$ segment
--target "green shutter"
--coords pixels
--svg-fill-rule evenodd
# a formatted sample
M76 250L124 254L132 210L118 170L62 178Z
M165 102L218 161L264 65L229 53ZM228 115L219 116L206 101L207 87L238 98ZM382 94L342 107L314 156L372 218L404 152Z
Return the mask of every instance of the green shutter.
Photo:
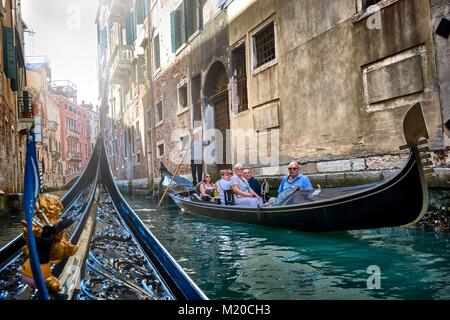
M175 53L178 48L185 42L186 36L185 38L184 16L183 11L184 3L183 1L183 5L182 5L176 10L171 13L171 32L172 52Z
M137 0L136 3L135 7L136 17L136 24L143 24L145 19L145 3L144 5L145 0Z
M159 34L155 37L154 42L154 53L155 65L155 69L158 69L160 66L160 43Z
M124 19L126 31L126 44L129 45L133 45L134 41L133 38L133 33L132 16L132 12L130 11L126 11L124 15Z
M200 19L201 15L200 8L200 0L184 0L183 3L184 10L185 30L186 39L193 35L196 31L200 29Z
M16 51L14 45L14 33L12 28L8 27L3 27L3 49L4 69L5 75L10 79L17 79L17 58Z
M191 17L193 8L192 5L195 0L183 0L184 21L185 31L185 38L188 39L193 33L194 32L193 27L190 17Z
M184 6L185 6L184 3L188 0L183 0L183 5L182 5L178 8L181 10L177 10L178 14L178 22L179 38L178 47L180 47L186 40L187 39L186 34L185 22L186 18Z
M172 53L175 53L177 49L176 44L176 21L175 23L176 17L176 11L172 11L170 15L171 25L171 37Z
M15 78L11 78L11 90L14 92L18 92L19 88L18 70L17 59L18 54L17 49L16 47L12 47L14 48L15 57L15 61L14 68Z

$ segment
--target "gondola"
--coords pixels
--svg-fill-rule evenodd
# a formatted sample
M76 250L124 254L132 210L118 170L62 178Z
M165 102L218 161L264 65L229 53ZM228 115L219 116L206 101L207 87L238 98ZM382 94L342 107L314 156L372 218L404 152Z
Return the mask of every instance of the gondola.
M142 222L123 198L114 182L102 137L97 142L92 156L84 173L62 199L64 208L63 216L70 216L75 222L68 231L72 243L78 246L77 253L54 266L52 273L56 276L61 284L61 290L51 295L51 299L92 300L105 300L109 299L120 300L130 299L137 300L206 300L206 296ZM0 299L35 299L37 295L35 290L23 282L20 271L24 258L22 251L25 242L21 234L0 250Z
M308 232L320 232L393 227L404 225L420 220L426 211L428 204L428 193L424 174L431 174L432 168L425 168L430 165L427 142L429 138L420 102L409 109L404 119L403 128L406 143L401 149L409 149L409 156L405 166L392 178L379 182L370 184L343 188L322 189L320 193L312 191L296 191L285 197L278 200L275 205L252 208L240 206L219 204L203 201L191 193L192 189L180 179L175 179L170 188L169 196L183 211L191 214L235 222L255 224L265 226L291 229ZM166 188L171 174L168 170L163 168L162 173L162 180Z

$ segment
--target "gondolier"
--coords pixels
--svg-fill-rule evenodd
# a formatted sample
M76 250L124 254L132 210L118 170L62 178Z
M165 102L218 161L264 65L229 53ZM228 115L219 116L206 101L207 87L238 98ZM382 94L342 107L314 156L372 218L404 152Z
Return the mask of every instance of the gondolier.
M193 186L197 185L198 182L202 181L203 165L203 147L208 145L212 142L209 140L205 140L200 137L194 137L191 141L191 169L193 181Z

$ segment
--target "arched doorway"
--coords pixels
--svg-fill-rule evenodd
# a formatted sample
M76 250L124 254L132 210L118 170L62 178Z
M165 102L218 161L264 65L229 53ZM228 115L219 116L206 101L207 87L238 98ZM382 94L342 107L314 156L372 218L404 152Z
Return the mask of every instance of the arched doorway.
M228 96L228 85L229 81L226 69L222 62L216 61L209 69L204 83L205 111L205 115L206 129L215 129L221 133L221 139L216 138L214 153L214 164L213 168L208 168L209 171L215 171L217 172L210 172L218 174L219 170L231 168L231 163L227 163L227 155L229 156L231 152L230 140L228 136L230 127L229 105Z

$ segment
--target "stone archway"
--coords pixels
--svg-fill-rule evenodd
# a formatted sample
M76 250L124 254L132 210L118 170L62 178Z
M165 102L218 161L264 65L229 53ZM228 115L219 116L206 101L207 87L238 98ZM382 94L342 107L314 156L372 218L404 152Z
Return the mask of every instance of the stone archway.
M230 118L228 92L228 87L229 81L227 72L223 63L219 61L215 61L210 67L205 78L204 86L205 108L205 129L215 129L221 132L221 139L216 139L214 151L214 166L207 169L218 175L219 170L231 168L231 163L227 163L227 155L231 155L231 149L230 140L228 136L230 127Z

